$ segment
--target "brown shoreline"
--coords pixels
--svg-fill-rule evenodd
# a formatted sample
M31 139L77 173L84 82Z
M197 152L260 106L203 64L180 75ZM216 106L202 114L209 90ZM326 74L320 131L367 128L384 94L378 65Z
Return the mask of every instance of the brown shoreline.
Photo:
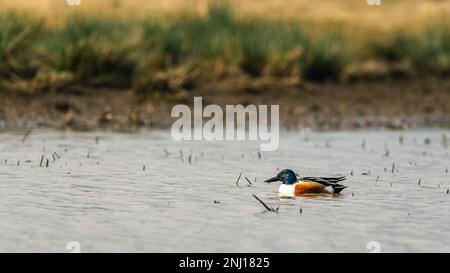
M169 128L175 119L169 117L172 106L180 103L193 105L193 96L203 96L203 105L216 104L223 106L227 104L280 104L280 126L290 129L312 128L317 129L346 129L384 127L396 129L424 127L450 128L450 79L439 78L407 79L386 79L382 81L314 84L310 83L299 83L294 80L240 78L232 81L228 79L221 82L204 83L190 90L183 90L175 92L155 92L144 94L137 94L130 90L121 90L76 86L71 86L57 92L45 92L37 94L16 94L9 92L0 92L0 130L13 130L31 128L44 128L78 130L97 130L102 129L120 131L132 131L139 128Z

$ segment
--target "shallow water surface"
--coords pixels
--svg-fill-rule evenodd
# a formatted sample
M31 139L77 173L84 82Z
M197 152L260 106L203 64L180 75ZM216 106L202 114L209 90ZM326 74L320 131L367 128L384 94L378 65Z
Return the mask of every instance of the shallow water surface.
M322 252L368 252L368 243L375 240L383 252L412 251L416 252L439 251L450 251L450 196L447 191L450 187L450 156L443 139L450 132L441 130L419 130L402 132L382 131L335 132L305 134L298 132L282 132L279 151L258 154L259 144L255 142L173 142L168 131L146 132L135 134L105 133L71 133L35 131L22 143L22 133L0 133L0 251L46 251L67 252L66 245L71 241L78 241L83 252L107 251L158 252L182 251L229 252ZM274 175L282 168L292 168L302 176L346 175L348 188L340 196L302 197L294 199L280 199L277 194L278 183L266 184L263 180ZM278 209L278 213L268 212L251 194L256 195L270 206ZM237 186L236 181L242 170L242 176Z

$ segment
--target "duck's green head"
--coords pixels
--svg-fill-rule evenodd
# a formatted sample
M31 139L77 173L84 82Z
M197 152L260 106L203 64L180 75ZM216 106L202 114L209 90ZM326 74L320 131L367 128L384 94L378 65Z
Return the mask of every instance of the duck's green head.
M265 180L265 182L269 183L273 182L280 181L284 184L293 184L297 182L297 176L295 172L289 169L284 169L286 170L281 171L278 175L272 178Z

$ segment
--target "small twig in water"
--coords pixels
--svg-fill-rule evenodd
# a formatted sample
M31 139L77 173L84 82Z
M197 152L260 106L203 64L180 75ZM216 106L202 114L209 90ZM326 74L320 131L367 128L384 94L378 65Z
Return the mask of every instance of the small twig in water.
M259 198L254 194L252 194L254 198L260 202L267 210L272 212L276 212L275 209L272 208L268 206Z
M250 184L248 185L252 185L252 184L248 178L246 177L245 176L246 181Z
M31 133L33 129L33 127L30 127L26 132L21 141L21 142L25 142L26 141L28 137Z
M238 184L242 174L242 170L237 180L236 181L236 185L239 186L239 184Z

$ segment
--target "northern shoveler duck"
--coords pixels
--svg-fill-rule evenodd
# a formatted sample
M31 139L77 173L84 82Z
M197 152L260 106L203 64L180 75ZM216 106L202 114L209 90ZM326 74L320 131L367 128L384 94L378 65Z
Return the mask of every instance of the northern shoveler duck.
M282 183L279 188L279 192L280 196L297 196L305 194L324 194L339 193L347 187L338 183L347 179L343 176L339 177L304 177L299 179L294 171L289 169L285 169L276 176L271 178L264 181L268 183L274 182L281 181ZM331 187L331 191L328 190L329 187Z

